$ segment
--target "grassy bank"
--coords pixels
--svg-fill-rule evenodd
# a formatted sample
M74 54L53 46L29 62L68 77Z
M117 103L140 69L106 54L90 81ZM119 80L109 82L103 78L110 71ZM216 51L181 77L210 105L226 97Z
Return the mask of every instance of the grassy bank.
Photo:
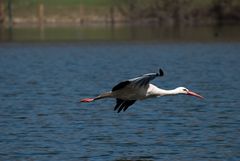
M48 24L71 23L78 24L101 23L131 23L144 24L154 23L160 25L190 25L213 24L238 24L240 21L240 0L12 0L12 4L13 22L16 24L31 24L43 23ZM7 0L1 0L3 8L0 12L0 16L6 23L8 20L8 14Z

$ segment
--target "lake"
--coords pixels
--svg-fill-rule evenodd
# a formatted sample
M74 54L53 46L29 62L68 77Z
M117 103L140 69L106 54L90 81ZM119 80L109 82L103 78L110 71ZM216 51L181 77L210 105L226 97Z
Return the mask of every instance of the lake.
M147 160L155 161L160 160L183 160L196 161L209 160L213 161L222 160L236 161L240 160L240 102L239 98L240 94L240 44L236 42L201 43L181 42L150 42L146 43L142 42L101 42L80 42L76 43L0 43L0 127L1 131L0 140L0 160L82 160L93 161L98 160L108 161ZM120 81L138 76L145 73L158 71L159 67L164 70L166 76L155 79L152 83L164 89L170 89L180 86L184 86L204 96L203 100L197 98L182 95L156 98L143 101L138 101L125 112L119 113L113 110L115 103L114 99L101 100L87 104L80 103L79 100L85 97L92 97L109 90Z

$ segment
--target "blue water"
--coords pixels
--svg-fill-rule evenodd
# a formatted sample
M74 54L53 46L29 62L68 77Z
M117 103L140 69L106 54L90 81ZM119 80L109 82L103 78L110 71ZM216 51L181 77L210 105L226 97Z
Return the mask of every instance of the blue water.
M155 43L151 44L137 43L103 43L49 44L27 44L9 43L11 44L0 44L0 160L87 160L91 161L100 160L109 161L126 160L212 160L224 160L235 161L240 160L240 97L240 43L234 43ZM146 73L157 71L160 66L165 72L165 76L154 80L153 83L162 88L169 89L179 86L184 86L204 96L204 100L186 96L174 96L138 101L126 111L119 114L113 111L115 99L100 100L89 104L78 103L81 98L95 96L100 93L109 90L120 81Z

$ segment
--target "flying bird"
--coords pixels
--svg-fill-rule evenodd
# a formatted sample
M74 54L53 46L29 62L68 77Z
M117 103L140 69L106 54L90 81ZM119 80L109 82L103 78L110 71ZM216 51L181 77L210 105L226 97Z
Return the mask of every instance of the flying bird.
M191 91L184 87L178 87L174 89L170 90L161 89L154 85L149 82L157 77L160 77L164 75L163 69L159 69L159 73L151 73L145 74L139 77L134 78L121 82L112 88L112 90L108 92L103 93L94 98L85 98L80 101L83 102L92 102L100 99L107 98L116 98L116 104L113 110L118 112L125 111L127 110L129 106L133 105L137 100L142 100L156 97L172 95L183 94L193 96L200 98L203 98L203 96Z

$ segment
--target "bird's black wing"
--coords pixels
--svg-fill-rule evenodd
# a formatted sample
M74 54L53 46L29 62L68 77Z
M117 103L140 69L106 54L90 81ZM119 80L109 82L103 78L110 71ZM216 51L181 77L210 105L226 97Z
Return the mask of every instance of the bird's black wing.
M135 103L136 100L126 100L116 99L116 105L114 109L114 111L118 110L118 113L122 111L123 109L123 111L127 110L128 107Z
M150 81L154 79L159 76L163 76L164 74L162 70L160 69L159 68L159 73L151 73L145 74L139 77L135 78L129 80L133 86L138 86L140 87L148 85Z
M115 91L123 88L127 86L128 85L138 86L142 87L140 86L145 86L149 84L149 82L159 76L163 76L164 74L162 70L163 69L159 69L159 73L151 73L145 74L141 76L136 78L130 79L126 81L121 82L112 88L112 91Z
M123 88L132 82L128 81L124 81L122 82L121 82L112 88L112 91L115 91Z

